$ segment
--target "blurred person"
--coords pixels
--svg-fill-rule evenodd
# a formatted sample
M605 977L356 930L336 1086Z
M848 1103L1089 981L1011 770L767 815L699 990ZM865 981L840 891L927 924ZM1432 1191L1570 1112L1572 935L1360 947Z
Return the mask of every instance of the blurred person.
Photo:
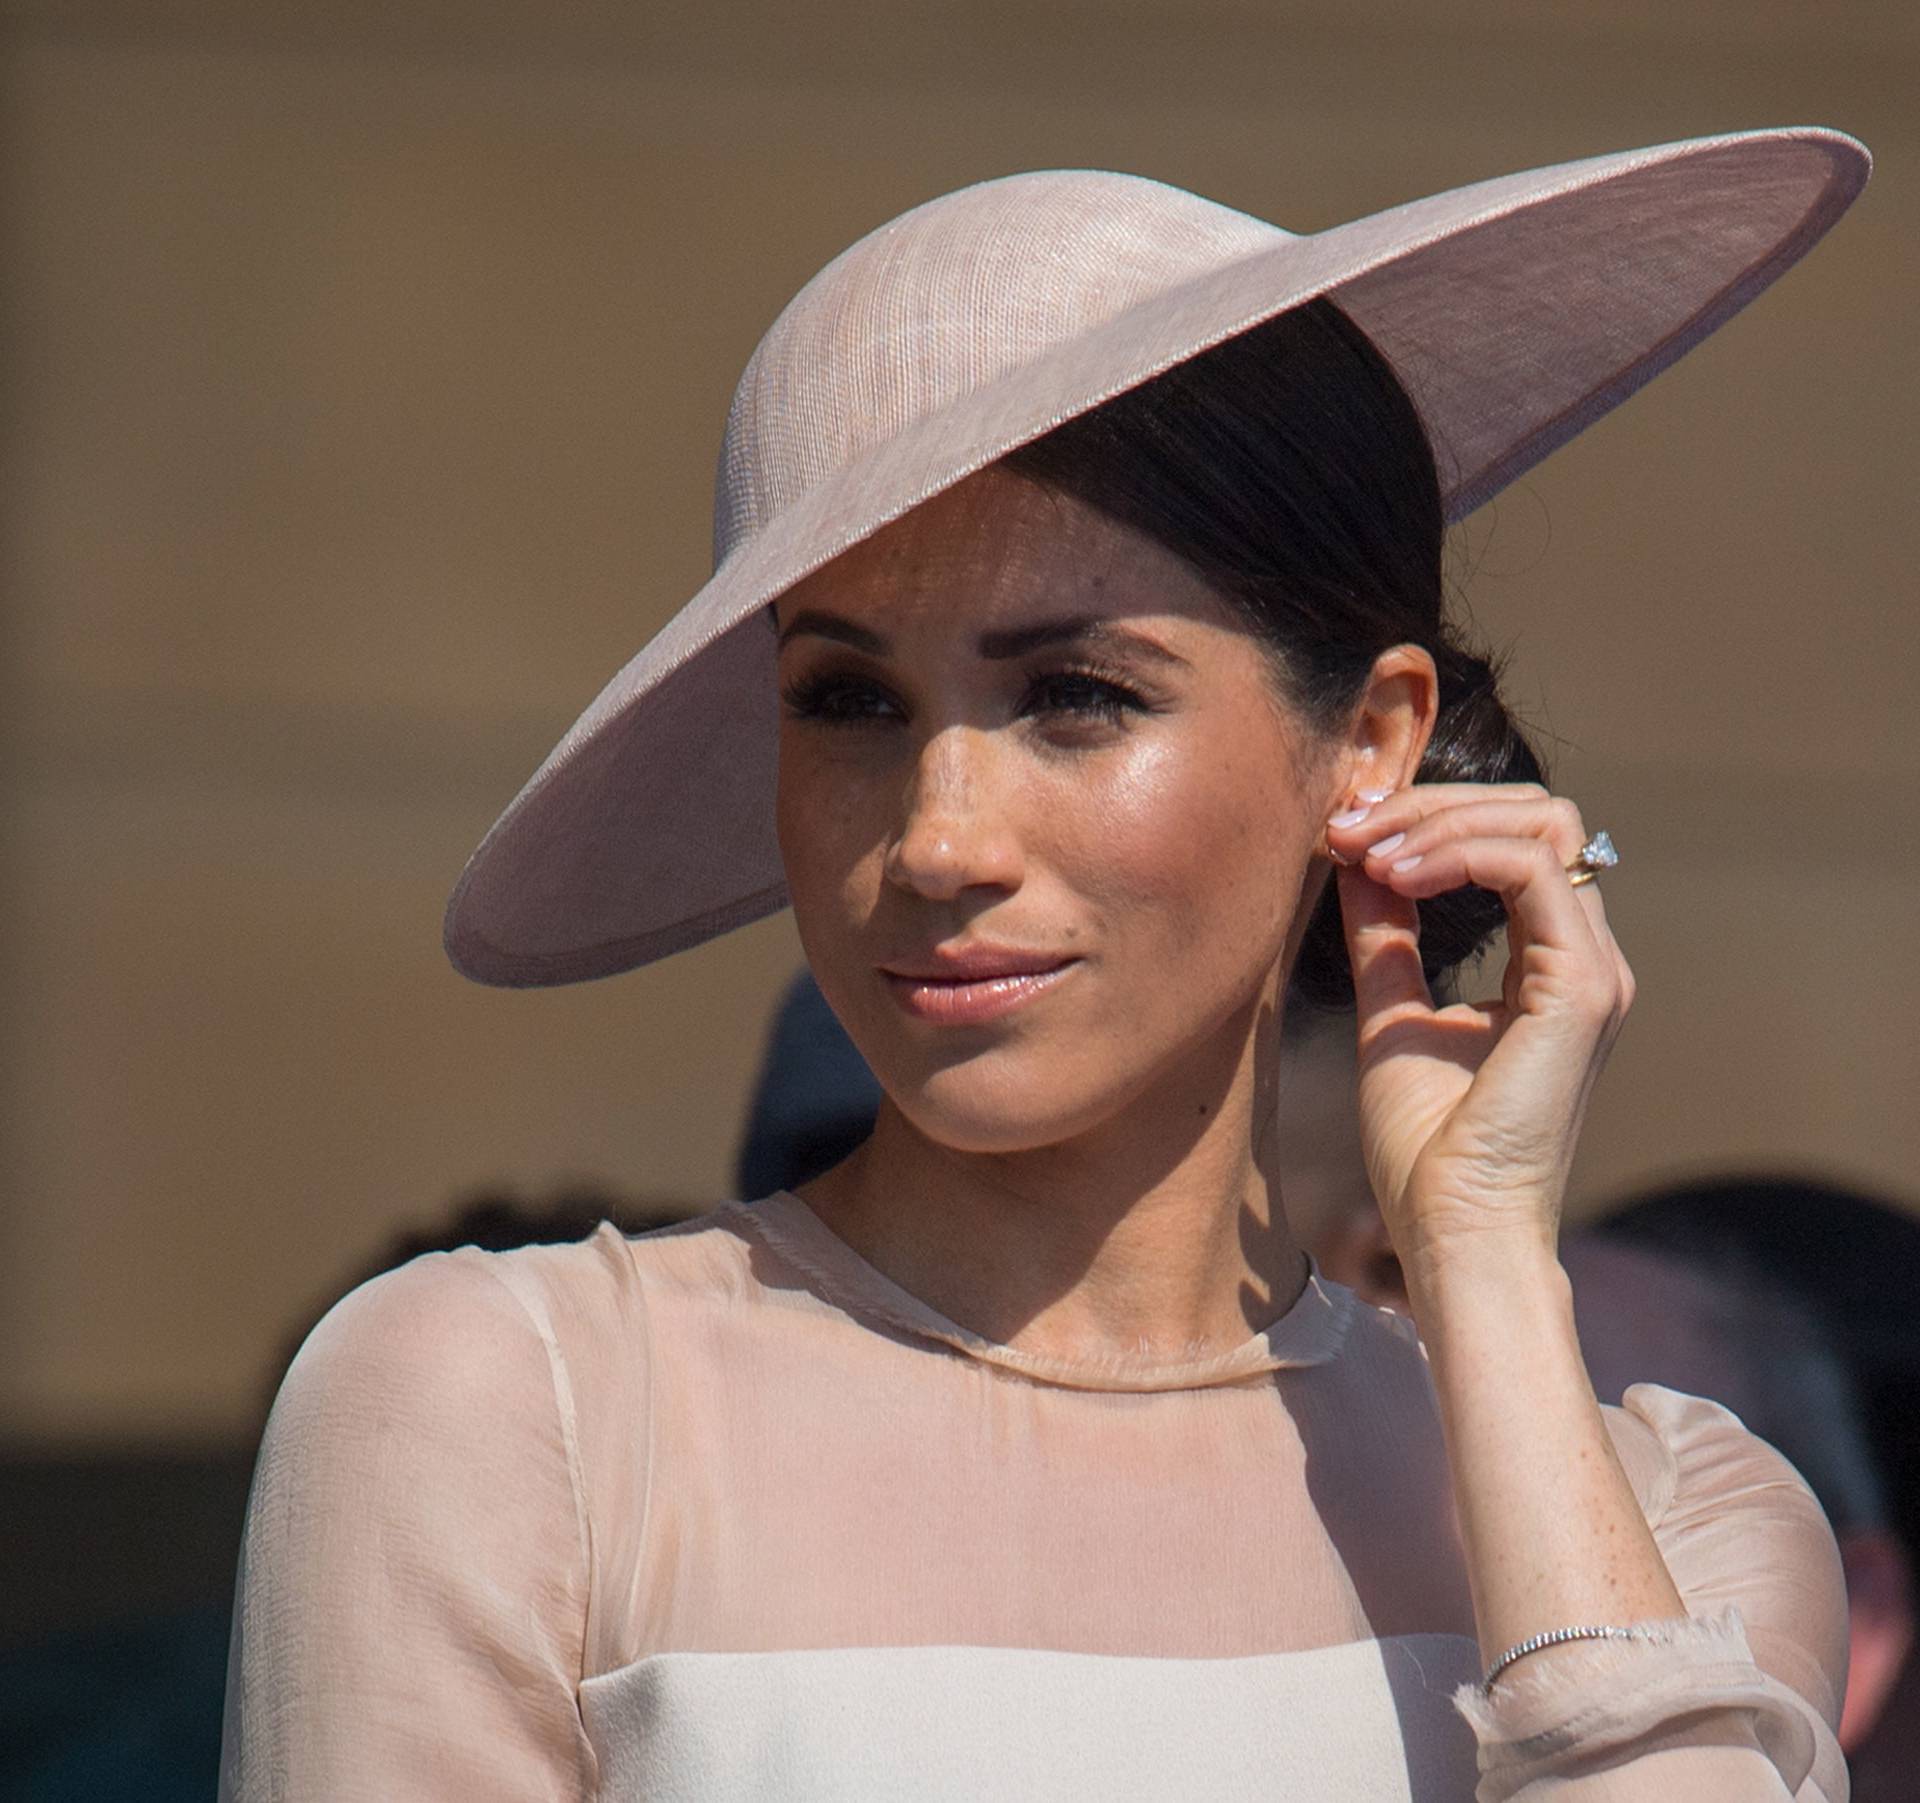
M1841 1509L1837 1518L1852 1615L1852 1670L1843 1722L1859 1803L1910 1799L1920 1788L1920 1661L1910 1649L1914 1630L1913 1572L1920 1568L1920 1317L1912 1300L1920 1291L1920 1222L1912 1210L1830 1180L1782 1173L1747 1173L1673 1184L1632 1197L1601 1224L1608 1243L1680 1262L1688 1271L1793 1298L1837 1351L1865 1428L1881 1493L1881 1516ZM1757 1371L1775 1369L1766 1324L1755 1319L1748 1328ZM1818 1484L1818 1463L1810 1458L1806 1473Z
M1799 129L1698 141L1477 185L1303 240L1158 183L1082 171L1004 178L918 207L829 263L768 332L739 389L721 460L716 575L589 709L481 845L449 904L447 948L467 975L506 985L582 980L641 965L791 902L810 968L882 1089L873 1134L811 1183L648 1236L422 1258L354 1292L314 1330L276 1399L249 1514L223 1774L226 1794L715 1798L1252 1795L1753 1800L1845 1796L1836 1721L1845 1603L1830 1528L1792 1470L1715 1405L1647 1386L1607 1411L1587 1383L1554 1240L1582 1105L1632 996L1596 882L1615 854L1545 783L1488 662L1445 619L1443 528L1718 325L1813 242L1865 179L1865 154L1839 134ZM1289 993L1355 1009L1362 1143L1421 1333L1315 1277L1279 1206L1274 1084ZM1504 929L1509 957L1498 1004L1436 1008L1430 985Z
M790 981L776 1009L763 1058L750 1099L735 1174L738 1195L751 1199L801 1187L842 1161L871 1135L880 1102L880 1085L804 968Z
M1717 1400L1789 1460L1819 1498L1838 1539L1849 1599L1849 1663L1839 1738L1849 1756L1858 1753L1878 1723L1911 1647L1913 1622L1908 1555L1892 1522L1883 1481L1852 1376L1823 1321L1801 1299L1753 1270L1723 1263L1710 1267L1612 1233L1605 1222L1569 1238L1562 1256L1573 1284L1581 1344L1597 1395L1612 1401L1636 1382L1650 1381Z

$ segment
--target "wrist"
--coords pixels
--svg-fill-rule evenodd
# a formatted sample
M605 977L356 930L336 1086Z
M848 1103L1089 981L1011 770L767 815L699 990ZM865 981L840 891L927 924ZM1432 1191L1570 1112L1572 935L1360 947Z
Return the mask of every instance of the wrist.
M1461 1299L1505 1292L1534 1292L1566 1285L1565 1272L1559 1261L1556 1238L1551 1229L1524 1227L1461 1232L1443 1237L1429 1237L1403 1250L1396 1248L1411 1300L1444 1307Z
M1484 1357L1496 1357L1504 1365L1520 1348L1577 1347L1571 1284L1553 1246L1535 1238L1497 1241L1488 1236L1473 1243L1426 1249L1416 1261L1402 1261L1411 1313L1431 1359L1446 1361L1458 1356L1477 1366Z

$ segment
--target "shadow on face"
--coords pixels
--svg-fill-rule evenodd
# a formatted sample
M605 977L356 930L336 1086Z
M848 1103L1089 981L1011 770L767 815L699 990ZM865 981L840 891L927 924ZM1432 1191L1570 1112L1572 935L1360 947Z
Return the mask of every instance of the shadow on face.
M778 830L800 936L820 986L895 1106L929 1139L961 1151L1007 1152L1065 1143L1144 1107L1139 1140L1179 1151L1179 1120L1206 1121L1242 1076L1259 1010L1272 1007L1338 774L1278 691L1268 654L1210 585L1180 557L1082 503L992 468L917 508L790 591L777 606L782 704Z

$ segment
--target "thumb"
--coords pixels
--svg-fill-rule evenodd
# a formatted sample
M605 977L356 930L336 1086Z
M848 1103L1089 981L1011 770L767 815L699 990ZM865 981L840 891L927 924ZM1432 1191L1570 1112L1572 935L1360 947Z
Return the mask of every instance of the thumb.
M1336 867L1336 876L1343 927L1356 1000L1357 1017L1364 1045L1369 1024L1411 1009L1430 1010L1433 1005L1420 960L1417 906L1412 899L1403 897L1369 877L1361 865Z

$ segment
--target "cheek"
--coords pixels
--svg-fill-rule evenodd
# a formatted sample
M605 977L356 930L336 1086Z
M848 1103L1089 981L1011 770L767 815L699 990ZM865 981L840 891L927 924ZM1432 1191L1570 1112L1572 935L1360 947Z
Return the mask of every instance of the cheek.
M1099 901L1145 906L1147 920L1191 943L1212 943L1212 935L1197 932L1200 925L1256 935L1261 942L1284 932L1312 840L1305 823L1311 809L1295 774L1290 748L1257 731L1238 736L1209 735L1199 743L1160 742L1129 755L1100 789L1096 807L1059 805L1050 816L1064 823L1062 856L1073 868L1075 885Z
M881 855L881 832L876 822L877 788L873 774L796 735L782 735L776 798L776 833L790 894L803 933L845 914L860 886L862 872L869 864L877 871Z

